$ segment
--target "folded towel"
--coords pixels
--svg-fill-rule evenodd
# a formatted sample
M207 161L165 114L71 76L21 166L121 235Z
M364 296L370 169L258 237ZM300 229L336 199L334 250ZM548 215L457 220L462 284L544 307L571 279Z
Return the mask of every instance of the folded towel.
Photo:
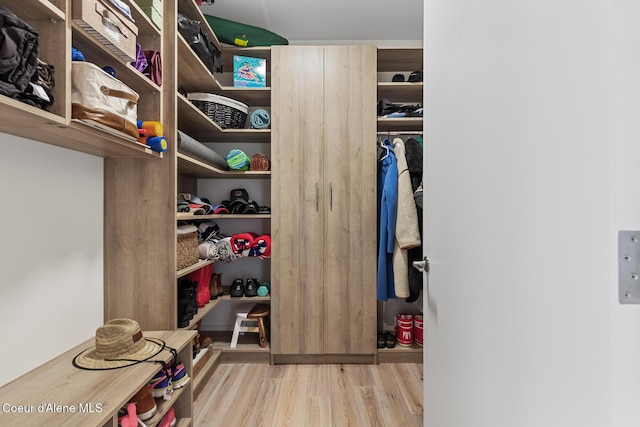
M262 258L262 259L270 257L271 245L271 239L269 234L259 236L255 237L250 251L249 256L256 256Z
M237 255L242 256L248 256L255 238L258 234L248 232L246 233L240 233L232 236L230 241L233 252Z
M218 260L225 262L229 262L234 261L237 257L235 253L233 252L232 247L230 242L232 237L228 237L223 239L222 239L215 243L215 245L218 251Z
M200 259L217 260L218 258L218 249L214 242L208 241L204 241L198 244L199 257Z

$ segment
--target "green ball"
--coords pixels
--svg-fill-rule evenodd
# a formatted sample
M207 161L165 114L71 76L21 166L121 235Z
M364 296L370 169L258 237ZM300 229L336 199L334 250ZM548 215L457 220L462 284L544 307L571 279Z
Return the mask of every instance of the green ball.
M249 170L250 166L250 159L248 155L241 150L237 149L231 149L226 156L226 161L230 169L235 170L241 171L245 171Z

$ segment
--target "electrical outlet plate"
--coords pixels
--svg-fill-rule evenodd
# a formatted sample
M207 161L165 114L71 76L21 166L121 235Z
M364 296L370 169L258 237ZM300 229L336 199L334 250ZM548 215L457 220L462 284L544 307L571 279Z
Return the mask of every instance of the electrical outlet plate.
M621 230L618 235L618 249L619 293L619 302L622 304L640 304L640 231L635 231Z

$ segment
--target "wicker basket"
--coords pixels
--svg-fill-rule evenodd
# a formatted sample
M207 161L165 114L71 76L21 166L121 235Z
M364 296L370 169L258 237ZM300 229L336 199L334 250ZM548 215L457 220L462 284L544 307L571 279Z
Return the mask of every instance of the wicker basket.
M248 107L247 105L233 99L209 93L189 93L186 98L191 102L214 122L224 129L228 128L235 129L244 128L248 112Z
M198 249L198 245L197 228L194 226L178 226L177 241L177 270L183 269L197 263L199 254ZM192 229L186 227L194 227Z

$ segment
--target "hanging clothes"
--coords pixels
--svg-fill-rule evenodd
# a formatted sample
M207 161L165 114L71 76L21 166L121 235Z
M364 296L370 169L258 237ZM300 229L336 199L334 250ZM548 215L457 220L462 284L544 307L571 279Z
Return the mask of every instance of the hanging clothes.
M390 298L396 299L394 287L393 266L393 255L395 239L398 182L397 161L390 141L386 139L382 142L382 148L386 151L378 163L378 196L379 228L377 273L377 300L384 301Z
M405 153L405 142L400 138L394 138L393 145L397 163L398 175L398 191L397 216L395 230L395 236L393 256L393 271L395 295L400 298L406 298L410 297L409 281L409 274L408 249L419 247L421 246L421 237L416 206L413 196L413 191Z
M411 179L412 190L415 192L422 182L423 176L423 148L416 139L410 138L405 143L407 164ZM409 290L410 294L406 301L413 302L417 300L423 288L423 274L411 266L413 261L418 261L422 260L423 254L422 246L408 250ZM416 205L420 234L422 235L423 226L422 223L422 209Z

